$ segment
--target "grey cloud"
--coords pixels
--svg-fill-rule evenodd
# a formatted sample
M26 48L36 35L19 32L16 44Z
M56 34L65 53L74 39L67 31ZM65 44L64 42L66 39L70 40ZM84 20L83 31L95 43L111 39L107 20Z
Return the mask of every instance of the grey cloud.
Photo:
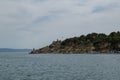
M0 0L0 35L1 39L0 43L0 47L20 48L34 48L32 47L38 48L47 45L58 38L59 39L64 39L68 37L79 36L82 34L86 34L92 32L101 32L108 33L112 31L115 31L120 30L120 16L119 18L120 10L120 2L117 0L68 0L4 0Z

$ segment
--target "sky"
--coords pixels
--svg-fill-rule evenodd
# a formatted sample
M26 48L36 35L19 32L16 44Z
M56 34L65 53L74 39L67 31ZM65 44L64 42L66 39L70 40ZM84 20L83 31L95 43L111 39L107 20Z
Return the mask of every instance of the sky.
M120 31L120 0L0 0L0 48L40 48L48 45L54 41L58 39L61 40L72 37L77 36L84 34L92 33L93 32L110 34L108 33L115 31Z

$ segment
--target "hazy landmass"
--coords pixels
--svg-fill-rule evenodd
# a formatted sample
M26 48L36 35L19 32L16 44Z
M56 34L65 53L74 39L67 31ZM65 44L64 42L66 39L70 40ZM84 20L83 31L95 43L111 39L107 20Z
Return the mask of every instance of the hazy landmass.
M0 48L0 52L30 52L32 50L30 49L17 49L5 48Z
M62 41L61 40L53 41L52 44L51 44L48 46L38 49L35 50L34 48L32 52L31 52L32 54L47 53L99 53L97 52L102 53L120 53L120 33L119 31L117 32L112 32L108 35L107 35L103 33L91 33L86 35L82 35L79 37L68 38Z

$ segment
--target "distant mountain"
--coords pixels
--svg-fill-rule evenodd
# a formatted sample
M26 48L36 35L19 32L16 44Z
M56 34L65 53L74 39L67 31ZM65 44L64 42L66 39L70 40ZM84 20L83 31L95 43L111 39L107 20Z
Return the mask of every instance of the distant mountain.
M30 49L17 49L5 48L0 48L0 52L30 52L32 50Z
M48 46L38 49L37 50L33 49L33 52L32 50L31 54L48 53L120 53L120 33L119 31L117 32L112 32L108 35L107 35L103 33L91 33L86 35L82 35L78 37L69 38L62 41L61 40L53 41L53 43Z

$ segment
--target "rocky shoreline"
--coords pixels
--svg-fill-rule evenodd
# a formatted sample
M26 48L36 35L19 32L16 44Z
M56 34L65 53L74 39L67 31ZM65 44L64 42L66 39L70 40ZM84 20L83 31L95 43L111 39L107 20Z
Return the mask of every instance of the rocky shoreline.
M29 53L32 54L38 54L45 53L43 54L47 53L45 54L50 53L54 53L69 54L79 54L88 53L92 54L103 53L120 53L120 33L119 31L117 32L113 32L108 35L101 33L97 34L99 33L93 33L86 35L82 35L79 37L70 38L66 39L63 41L60 40L54 41L48 46L38 49L34 49Z

